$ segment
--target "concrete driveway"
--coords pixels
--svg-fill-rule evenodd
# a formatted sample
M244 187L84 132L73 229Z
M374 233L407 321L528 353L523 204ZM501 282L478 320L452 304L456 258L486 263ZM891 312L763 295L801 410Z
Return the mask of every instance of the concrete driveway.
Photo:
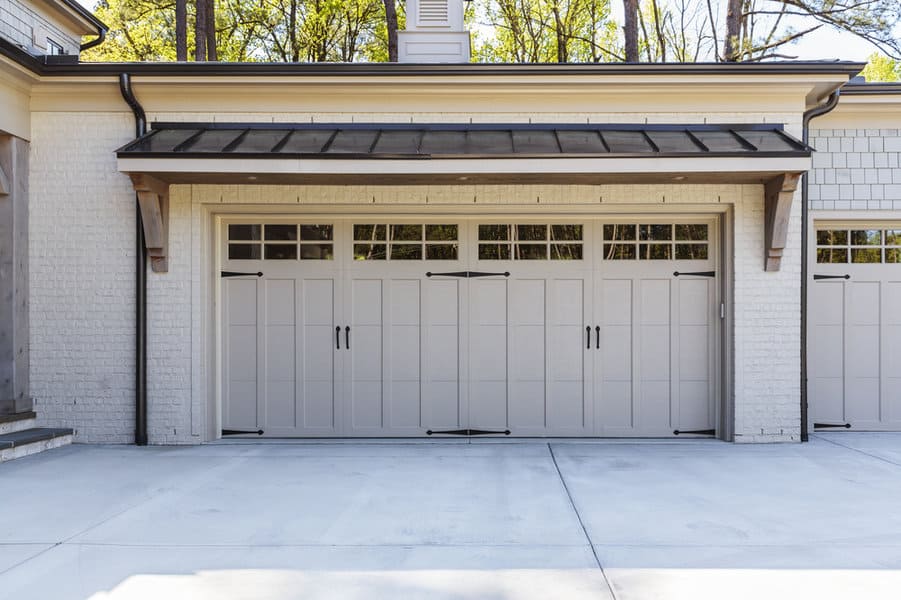
M0 597L18 599L235 599L507 598L546 599L710 599L898 598L901 588L901 434L822 434L807 445L739 446L715 442L510 442L259 444L218 444L190 448L73 446L0 465Z

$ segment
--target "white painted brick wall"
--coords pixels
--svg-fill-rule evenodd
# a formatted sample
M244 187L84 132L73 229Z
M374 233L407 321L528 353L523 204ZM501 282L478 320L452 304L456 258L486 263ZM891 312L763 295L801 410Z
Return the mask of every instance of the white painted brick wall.
M811 145L817 150L813 159L813 169L810 174L809 200L811 210L900 210L901 206L901 171L898 164L901 153L901 132L896 129L823 129L811 128L809 140Z
M309 203L423 204L459 203L461 197L491 204L506 203L577 204L603 206L657 204L665 211L684 203L732 204L735 208L734 275L736 440L746 442L798 440L799 426L799 332L798 328L799 208L797 204L781 273L764 273L762 185L447 186L192 186L173 186L171 196L169 273L148 275L149 365L149 433L151 444L200 443L206 430L207 366L210 349L204 347L206 297L202 285L205 206L235 204L282 204L300 212ZM89 114L37 113L33 115L31 178L32 387L40 424L74 427L77 441L126 443L133 441L134 196L127 178L116 171L113 150L130 139L134 128L130 113ZM217 120L249 120L246 115L217 115ZM310 115L279 115L278 120L308 120ZM153 115L163 120L177 120L181 115ZM789 124L795 134L801 120L795 117ZM368 115L366 120L380 120L382 115Z

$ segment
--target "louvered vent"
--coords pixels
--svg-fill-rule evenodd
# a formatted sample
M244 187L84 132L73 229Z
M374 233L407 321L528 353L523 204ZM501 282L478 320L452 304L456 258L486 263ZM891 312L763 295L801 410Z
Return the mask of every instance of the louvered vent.
M448 20L448 0L420 0L419 5L419 22L424 25L435 25L446 24Z

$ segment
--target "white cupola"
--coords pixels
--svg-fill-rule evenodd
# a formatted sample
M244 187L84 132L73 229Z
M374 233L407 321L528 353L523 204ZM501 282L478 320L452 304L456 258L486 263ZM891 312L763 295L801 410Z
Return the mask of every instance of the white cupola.
M408 0L406 6L407 10L406 29L398 33L398 61L404 63L468 63L470 59L470 36L463 23L463 0Z

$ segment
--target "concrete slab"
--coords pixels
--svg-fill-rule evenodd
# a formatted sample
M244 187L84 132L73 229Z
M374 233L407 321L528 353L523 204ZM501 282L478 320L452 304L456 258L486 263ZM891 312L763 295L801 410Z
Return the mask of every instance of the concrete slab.
M91 546L73 544L55 549L0 579L6 595L23 600L82 600L86 599L133 600L176 598L199 600L246 599L296 600L509 599L546 600L550 589L553 596L570 600L613 600L588 548L471 546L461 547L358 547L350 548L285 546L277 547L169 547Z
M52 544L16 544L0 543L0 574L20 564L25 562L52 547Z
M901 432L891 433L837 431L835 432L813 434L816 439L829 442L901 465Z

